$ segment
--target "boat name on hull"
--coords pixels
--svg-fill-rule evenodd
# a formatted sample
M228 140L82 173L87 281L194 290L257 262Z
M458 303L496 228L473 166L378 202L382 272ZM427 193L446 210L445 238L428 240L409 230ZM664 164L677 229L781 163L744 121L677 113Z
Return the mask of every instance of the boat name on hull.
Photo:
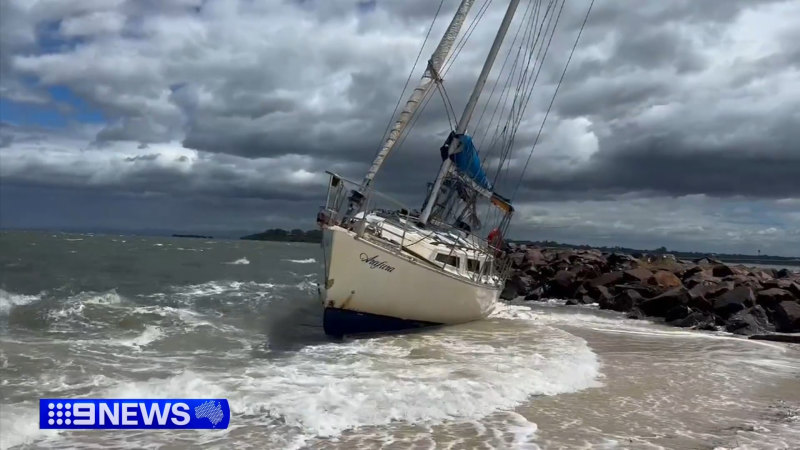
M370 266L371 269L380 269L384 270L388 272L393 272L395 269L395 267L391 266L385 262L377 259L377 255L370 257L365 253L360 253L360 260Z

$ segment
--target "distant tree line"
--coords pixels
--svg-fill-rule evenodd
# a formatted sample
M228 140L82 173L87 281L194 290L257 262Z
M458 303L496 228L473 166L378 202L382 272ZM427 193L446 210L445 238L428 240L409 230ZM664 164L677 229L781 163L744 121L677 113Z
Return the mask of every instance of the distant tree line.
M317 229L305 231L298 229L287 230L278 228L270 229L263 232L253 234L241 237L240 239L251 240L271 241L292 242L308 242L319 243L322 239L322 231Z

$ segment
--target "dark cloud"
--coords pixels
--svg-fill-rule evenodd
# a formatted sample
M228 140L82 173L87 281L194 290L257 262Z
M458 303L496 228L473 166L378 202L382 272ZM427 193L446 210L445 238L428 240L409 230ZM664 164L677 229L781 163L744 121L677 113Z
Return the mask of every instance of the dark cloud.
M168 217L170 226L182 229L181 216L199 224L213 203L224 219L203 219L211 228L230 223L289 225L312 216L324 193L325 169L359 180L373 157L420 45L439 3L427 0L373 2L364 0L265 2L207 0L30 2L4 0L0 17L0 91L4 102L50 108L68 118L66 128L50 129L5 118L0 130L0 168L5 199L12 189L36 205L55 195L88 210L119 203L163 212L130 220L143 226L158 217ZM693 245L705 239L720 247L744 248L746 234L779 245L797 237L800 160L800 67L798 3L789 1L597 1L520 188L515 187L589 3L568 1L518 134L507 172L499 179L498 190L517 197L519 233L540 233L571 242L586 236L601 244L623 239ZM449 131L446 107L436 92L407 138L376 179L377 186L416 208L439 165L438 149ZM493 4L444 80L456 116L461 113L506 4ZM33 214L19 201L7 200L2 224L87 223L57 208ZM629 205L640 200L657 209L681 209L685 215L663 234ZM74 105L51 97L51 87L64 87L105 119L101 124L79 123ZM411 80L415 83L457 3L447 0ZM494 104L480 104L472 125L481 134ZM703 208L712 210L729 240L716 234ZM112 220L106 215L95 215L98 225ZM753 214L755 222L742 222L742 214ZM491 79L482 103L498 80ZM678 198L691 206L678 208ZM498 164L494 153L488 166Z

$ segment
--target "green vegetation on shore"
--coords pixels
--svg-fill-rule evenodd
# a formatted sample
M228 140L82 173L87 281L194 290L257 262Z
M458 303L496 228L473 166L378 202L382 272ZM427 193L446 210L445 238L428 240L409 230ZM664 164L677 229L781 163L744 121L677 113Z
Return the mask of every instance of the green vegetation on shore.
M246 240L276 241L285 242L310 242L317 243L321 242L322 236L321 230L312 230L304 231L300 229L287 230L276 228L274 229L269 229L263 232L247 235L240 238Z

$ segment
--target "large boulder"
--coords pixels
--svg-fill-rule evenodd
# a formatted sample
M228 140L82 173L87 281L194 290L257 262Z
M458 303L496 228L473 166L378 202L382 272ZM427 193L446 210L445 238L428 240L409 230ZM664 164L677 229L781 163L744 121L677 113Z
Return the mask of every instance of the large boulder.
M609 289L605 286L590 286L588 289L588 295L593 301L598 303L605 302L609 301L613 296L609 291Z
M719 263L712 266L712 272L713 276L721 278L728 276L736 275L738 273L732 267L725 264Z
M625 312L631 310L636 305L644 300L641 294L635 290L631 289L627 289L614 296L614 297L598 301L600 309L608 309L621 312Z
M620 284L623 279L624 275L623 271L616 271L612 272L605 273L589 281L589 286L607 286L611 285Z
M787 290L793 294L798 301L800 301L800 282L793 282L788 285Z
M662 290L658 289L657 287L652 285L632 284L619 284L613 286L613 292L621 292L625 290L631 289L638 292L642 297L647 298L651 298L661 294Z
M511 262L513 268L525 268L525 253L521 251L516 251L511 253L508 257Z
M795 332L800 331L800 303L793 301L785 301L778 304L775 309L774 318L778 327L778 331L785 332Z
M686 305L680 304L682 305L677 305L669 309L666 313L664 319L668 322L679 320L684 318L690 315L694 311Z
M540 286L536 288L527 293L527 294L524 298L524 300L528 301L533 300L541 300L544 294L544 287Z
M785 268L778 270L775 275L775 278L783 279L790 278L794 275L793 272L786 268Z
M703 270L683 279L683 283L686 288L690 289L698 285L718 284L722 279L713 276L710 272Z
M752 289L745 286L739 286L725 293L714 299L713 304L714 312L719 316L723 318L727 318L740 311L753 306L755 303L755 297Z
M690 297L695 298L701 297L710 300L723 294L733 289L734 287L733 283L729 282L721 282L714 284L700 284L693 287L689 290Z
M743 335L762 334L767 332L774 331L774 327L769 321L765 310L760 306L756 306L736 313L727 320L726 325L726 331L733 333Z
M513 299L519 296L524 296L532 289L534 281L530 276L522 274L516 273L508 280L507 280L503 290L500 296L502 299L509 300Z
M794 300L794 295L786 290L778 288L772 288L759 291L756 296L756 302L764 307L771 308L784 301L790 301Z
M584 280L588 279L590 280L595 278L601 275L601 271L593 265L589 264L581 264L577 263L575 267L571 270L576 273L577 278Z
M547 262L544 256L541 251L542 250L536 249L527 249L525 255L525 259L534 267L538 266L545 265Z
M630 255L622 253L611 253L606 259L609 266L616 268L629 268L634 267L638 263L637 259Z
M670 289L675 288L682 286L682 282L676 275L669 271L659 270L652 275L656 285L662 288Z
M576 274L573 272L565 270L561 270L554 275L549 281L545 290L545 294L550 297L557 298L572 298L578 286L576 279Z
M664 317L669 310L676 306L683 305L687 305L689 301L689 295L687 290L682 287L678 287L670 290L650 299L642 301L638 306L643 313L650 316Z
M653 277L653 272L644 268L638 267L636 268L627 270L623 272L623 279L628 282L632 282L642 284L655 284Z
M750 271L748 275L756 279L762 283L772 280L774 277L774 272L768 272L765 270L755 269Z
M682 280L685 280L699 273L700 273L704 272L704 268L700 266L696 265L691 265L686 267L686 269L682 272L681 277Z
M705 330L715 330L715 320L712 315L703 312L692 310L693 311L683 318L676 319L668 322L670 325L685 328L693 328Z

